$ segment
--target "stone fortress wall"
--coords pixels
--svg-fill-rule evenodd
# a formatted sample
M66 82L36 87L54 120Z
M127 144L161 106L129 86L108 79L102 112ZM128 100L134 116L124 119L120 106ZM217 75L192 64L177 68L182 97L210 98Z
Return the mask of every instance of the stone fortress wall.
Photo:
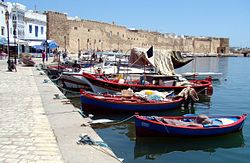
M194 53L228 53L229 47L229 38L202 37L184 36L177 36L173 34L165 34L157 32L153 32L144 30L129 29L124 26L94 21L68 17L67 15L59 12L48 11L46 12L47 18L47 39L52 39L56 41L59 45L61 50L67 49L68 52L73 53L78 53L79 50L84 51L88 49L94 49L97 51L108 51L119 50L125 52L134 47L147 48L151 47L152 45L157 49L164 49L187 52Z

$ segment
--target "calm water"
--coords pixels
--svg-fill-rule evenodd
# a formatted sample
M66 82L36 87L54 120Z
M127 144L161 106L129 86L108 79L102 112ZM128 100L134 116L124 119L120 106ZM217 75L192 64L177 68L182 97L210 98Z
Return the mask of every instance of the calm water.
M246 121L242 132L235 133L223 136L208 138L158 138L146 138L136 139L134 129L134 125L132 121L118 125L110 126L96 126L95 130L112 149L117 156L125 159L125 163L151 162L159 163L172 162L243 162L249 162L250 154L250 117ZM192 110L180 110L163 113L169 115L181 115L187 113L192 113L212 115L238 115L250 112L250 58L197 58L197 59L184 67L175 71L178 73L195 70L199 72L203 72L210 71L223 73L222 81L213 83L214 93L210 99L203 99L203 102L196 104ZM101 116L95 115L95 118L105 118L122 120L130 115L107 115Z

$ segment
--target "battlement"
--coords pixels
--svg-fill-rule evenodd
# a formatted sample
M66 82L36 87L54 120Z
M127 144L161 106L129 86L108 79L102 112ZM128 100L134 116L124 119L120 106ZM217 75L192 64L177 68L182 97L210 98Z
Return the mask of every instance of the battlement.
M110 51L115 50L126 51L131 48L135 47L148 48L151 46L155 46L155 48L162 49L166 49L178 51L187 51L195 53L208 53L227 52L229 45L229 39L227 38L194 36L188 36L184 35L180 36L172 33L161 33L157 31L150 31L142 29L127 28L126 26L118 25L114 23L98 22L100 21L82 19L77 17L69 17L67 14L54 11L47 11L47 30L48 28L47 37L48 39L52 39L58 42L60 47L70 52L76 53L80 50L94 49L97 50L106 50Z

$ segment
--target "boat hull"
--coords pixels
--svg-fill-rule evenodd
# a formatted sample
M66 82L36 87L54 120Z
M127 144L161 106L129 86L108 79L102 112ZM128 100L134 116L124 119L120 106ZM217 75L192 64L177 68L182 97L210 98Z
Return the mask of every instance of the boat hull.
M90 96L85 93L82 93L80 98L82 106L83 109L87 111L104 112L110 111L115 112L147 112L160 111L164 111L177 108L181 108L180 107L183 101L182 97L178 99L170 102L158 103L153 103L148 102L142 103L131 102L128 100L127 102L126 99L125 99L121 101L114 102L108 101L103 98L104 99L97 99Z
M83 89L91 89L90 86L90 84L84 79L86 78L83 78L79 75L71 73L62 73L60 77L60 79L59 79L62 84L60 85L68 89L78 89L76 90Z
M82 75L86 80L84 81L89 81L91 87L94 92L100 93L104 93L108 92L110 93L115 92L119 92L122 90L130 88L136 92L138 92L145 89L161 91L169 91L173 90L177 93L182 91L183 89L187 87L188 86L171 86L157 85L149 84L151 85L133 84L122 84L109 81L110 80L96 78L96 77L90 74L84 73ZM206 95L212 95L213 91L212 85L211 81L205 80L198 80L196 81L189 81L196 85L194 86L190 86L195 89L198 93Z
M35 62L34 61L30 59L22 58L22 61L24 65L29 66L34 66L35 64Z
M226 125L214 127L188 127L171 125L164 123L157 122L157 123L154 122L150 120L146 119L141 116L137 116L135 117L136 135L139 137L163 136L187 136L191 137L196 136L210 136L221 135L238 131L242 129L246 116L245 114L241 116L237 116L238 120L234 123L230 125Z

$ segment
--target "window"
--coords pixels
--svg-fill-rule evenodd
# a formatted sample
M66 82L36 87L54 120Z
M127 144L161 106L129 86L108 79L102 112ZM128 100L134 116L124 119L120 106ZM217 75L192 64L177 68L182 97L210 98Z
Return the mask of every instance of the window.
M119 36L119 32L117 32L117 36Z
M38 26L35 26L35 37L38 37Z
M42 27L41 27L41 32L42 36L44 32L44 28Z
M12 19L15 20L16 20L16 15L13 15Z
M74 30L77 30L77 27L74 27Z
M90 29L88 29L88 32L90 32Z
M32 33L32 25L29 25L29 33Z
M16 36L16 29L14 28L13 32L13 36Z
M4 35L4 27L1 27L1 35L5 36Z

